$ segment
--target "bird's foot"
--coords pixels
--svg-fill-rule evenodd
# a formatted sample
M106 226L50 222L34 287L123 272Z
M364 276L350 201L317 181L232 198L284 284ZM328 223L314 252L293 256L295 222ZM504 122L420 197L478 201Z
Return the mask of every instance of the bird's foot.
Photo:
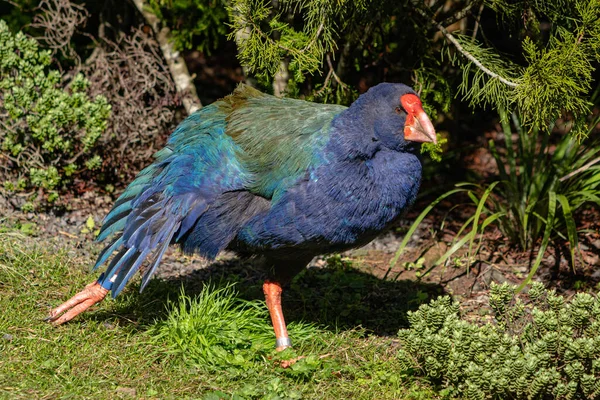
M95 304L101 301L105 298L109 291L101 286L96 280L86 286L83 290L59 306L51 310L45 321L50 322L54 325L59 325L69 321Z
M280 366L283 368L288 368L290 367L299 361L307 357L305 356L299 356L291 359L280 361ZM321 359L326 358L332 356L330 355L332 354L328 353L327 354L321 355L317 358Z

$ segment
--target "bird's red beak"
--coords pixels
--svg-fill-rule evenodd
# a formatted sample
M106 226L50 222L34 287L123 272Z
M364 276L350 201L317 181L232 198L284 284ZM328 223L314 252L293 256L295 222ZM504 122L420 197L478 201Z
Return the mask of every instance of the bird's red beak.
M407 113L404 129L404 140L422 143L425 142L432 142L437 145L437 138L435 130L429 118L423 109L420 99L414 94L406 94L400 97L401 105Z

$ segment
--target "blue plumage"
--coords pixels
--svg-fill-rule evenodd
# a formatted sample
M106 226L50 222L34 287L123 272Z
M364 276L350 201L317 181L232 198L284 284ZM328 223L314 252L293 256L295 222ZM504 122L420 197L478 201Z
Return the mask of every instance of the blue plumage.
M399 106L401 97L414 91L402 84L380 84L370 90L349 107L316 104L293 99L278 99L242 85L230 96L198 111L182 122L172 134L165 148L156 154L154 163L143 170L121 195L106 218L97 240L112 239L98 258L95 268L100 267L116 252L99 282L116 296L146 260L151 259L143 278L142 289L158 266L169 243L179 243L185 252L195 252L212 259L222 250L228 248L243 254L262 254L272 261L274 272L281 279L290 277L314 255L356 247L367 242L396 219L415 200L421 179L421 165L416 153L416 146L404 139L407 112ZM280 263L276 261L294 259L294 263Z

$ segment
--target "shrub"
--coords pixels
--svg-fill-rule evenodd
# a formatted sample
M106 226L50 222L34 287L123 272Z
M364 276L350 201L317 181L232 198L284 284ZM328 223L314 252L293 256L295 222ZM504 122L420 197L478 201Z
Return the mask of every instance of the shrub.
M98 34L94 36L82 31L88 23L94 23L87 8L67 0L45 0L40 3L39 12L34 19L34 26L43 32L42 41L46 47L61 52L63 64L72 65L74 70L83 72L90 83L90 94L101 94L107 98L112 107L108 127L97 143L102 163L93 174L81 175L77 185L79 191L91 186L103 186L110 190L129 181L152 160L153 153L163 146L175 122L175 111L179 105L174 82L169 72L158 44L153 38L151 33L133 26L124 32L114 26L121 17L113 14L110 7L104 7L96 17L103 21L98 27ZM85 43L93 39L93 50L91 54L81 42Z
M581 143L571 134L564 134L556 144L551 143L550 135L545 133L529 135L523 132L523 126L517 116L513 115L513 122L519 135L514 150L511 139L512 133L510 125L506 122L502 124L507 153L503 157L496 148L493 141L488 142L499 169L500 183L495 191L496 196L490 196L487 207L502 216L498 219L498 225L503 234L524 250L533 248L538 240L542 239L538 257L532 268L532 274L536 270L550 240L565 241L569 244L571 262L574 267L576 254L580 250L575 216L576 211L588 205L600 206L600 198L597 194L600 187L600 166L596 165L600 151L600 143L597 138L590 138ZM594 128L600 120L597 116L590 125ZM586 137L592 133L590 129Z
M418 311L409 313L410 328L399 331L401 346L398 356L405 371L425 376L444 387L447 394L472 399L529 399L553 397L559 399L591 399L600 397L600 298L581 292L568 301L553 291L548 291L539 283L534 283L529 290L529 303L516 296L516 288L507 284L499 285L492 284L489 303L494 315L494 321L481 326L467 321L459 315L459 305L446 296L440 298L420 307Z
M20 108L19 114L4 112L5 105L0 105L1 141L0 182L0 194L7 195L13 206L31 210L45 202L57 202L59 195L67 193L77 195L84 191L101 188L111 191L128 181L152 160L152 154L163 145L175 121L175 111L179 104L174 83L167 69L156 41L141 29L131 28L125 33L112 28L108 22L99 28L98 38L84 31L89 15L88 9L67 0L45 0L40 3L31 26L39 32L40 44L19 34L19 41L40 54L28 56L21 67L12 66L10 72L3 65L2 80L7 79L0 88L0 100L9 95L14 97L11 79L26 78L43 71L46 78L43 86L32 84L17 90L21 95L18 101L29 101L29 107L33 108L37 98L46 99L40 105L56 105L56 113L63 113L71 119L59 118L45 110ZM32 133L29 119L44 129ZM15 49L10 57L23 58L24 53ZM15 40L4 27L3 40ZM62 196L59 205L63 206L70 200L70 196ZM36 94L22 95L24 88ZM94 45L91 53L86 43ZM57 70L68 71L62 76ZM41 51L42 47L54 51ZM34 134L36 141L29 140Z
M5 22L0 20L0 134L1 165L0 176L4 189L10 192L26 190L45 193L48 201L55 200L57 191L70 180L73 175L84 170L92 170L98 167L101 161L96 152L95 144L106 129L111 108L105 97L98 95L93 99L88 95L89 81L80 74L75 75L68 83L58 71L50 69L51 52L41 50L35 40L26 37L22 33L12 34Z

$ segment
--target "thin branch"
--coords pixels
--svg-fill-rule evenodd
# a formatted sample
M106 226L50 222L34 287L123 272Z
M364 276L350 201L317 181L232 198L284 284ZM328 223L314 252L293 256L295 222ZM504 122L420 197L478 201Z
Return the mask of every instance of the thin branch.
M581 167L560 178L559 181L562 182L570 178L575 175L588 169L595 164L599 162L600 162L600 157L598 157L587 163Z
M329 69L325 79L322 88L317 91L314 94L315 97L320 97L324 93L328 86L332 77L344 90L348 89L348 85L343 82L336 73L331 60L330 54L326 54L326 59Z
M336 82L345 89L348 87L345 83L343 83L336 73L334 68L329 54L327 54L326 57L327 62L330 69L332 73L332 75Z
M475 20L475 24L473 32L472 37L474 40L476 38L479 28L481 16L484 9L484 4L483 2L480 6L480 7L477 18Z
M322 88L315 92L314 95L316 97L320 97L324 92L328 86L332 75L333 71L334 70L330 69L327 74L323 84Z
M175 83L176 89L179 94L182 98L182 102L189 115L203 106L202 105L193 82L193 78L190 74L184 59L182 55L177 51L175 51L169 28L163 26L159 18L154 14L145 9L144 0L133 0L133 2L146 21L153 29L164 57L167 62L169 69Z
M450 16L440 23L445 26L447 26L453 24L458 21L462 20L464 18L470 13L471 9L476 3L471 3L456 13Z
M476 66L482 71L491 77L498 80L508 86L514 88L518 86L518 83L509 80L492 71L487 68L475 57L470 53L464 49L462 45L459 42L446 28L436 21L428 16L425 11L418 7L415 7L416 11L429 20L447 39L449 41L454 45L456 49L468 59Z

